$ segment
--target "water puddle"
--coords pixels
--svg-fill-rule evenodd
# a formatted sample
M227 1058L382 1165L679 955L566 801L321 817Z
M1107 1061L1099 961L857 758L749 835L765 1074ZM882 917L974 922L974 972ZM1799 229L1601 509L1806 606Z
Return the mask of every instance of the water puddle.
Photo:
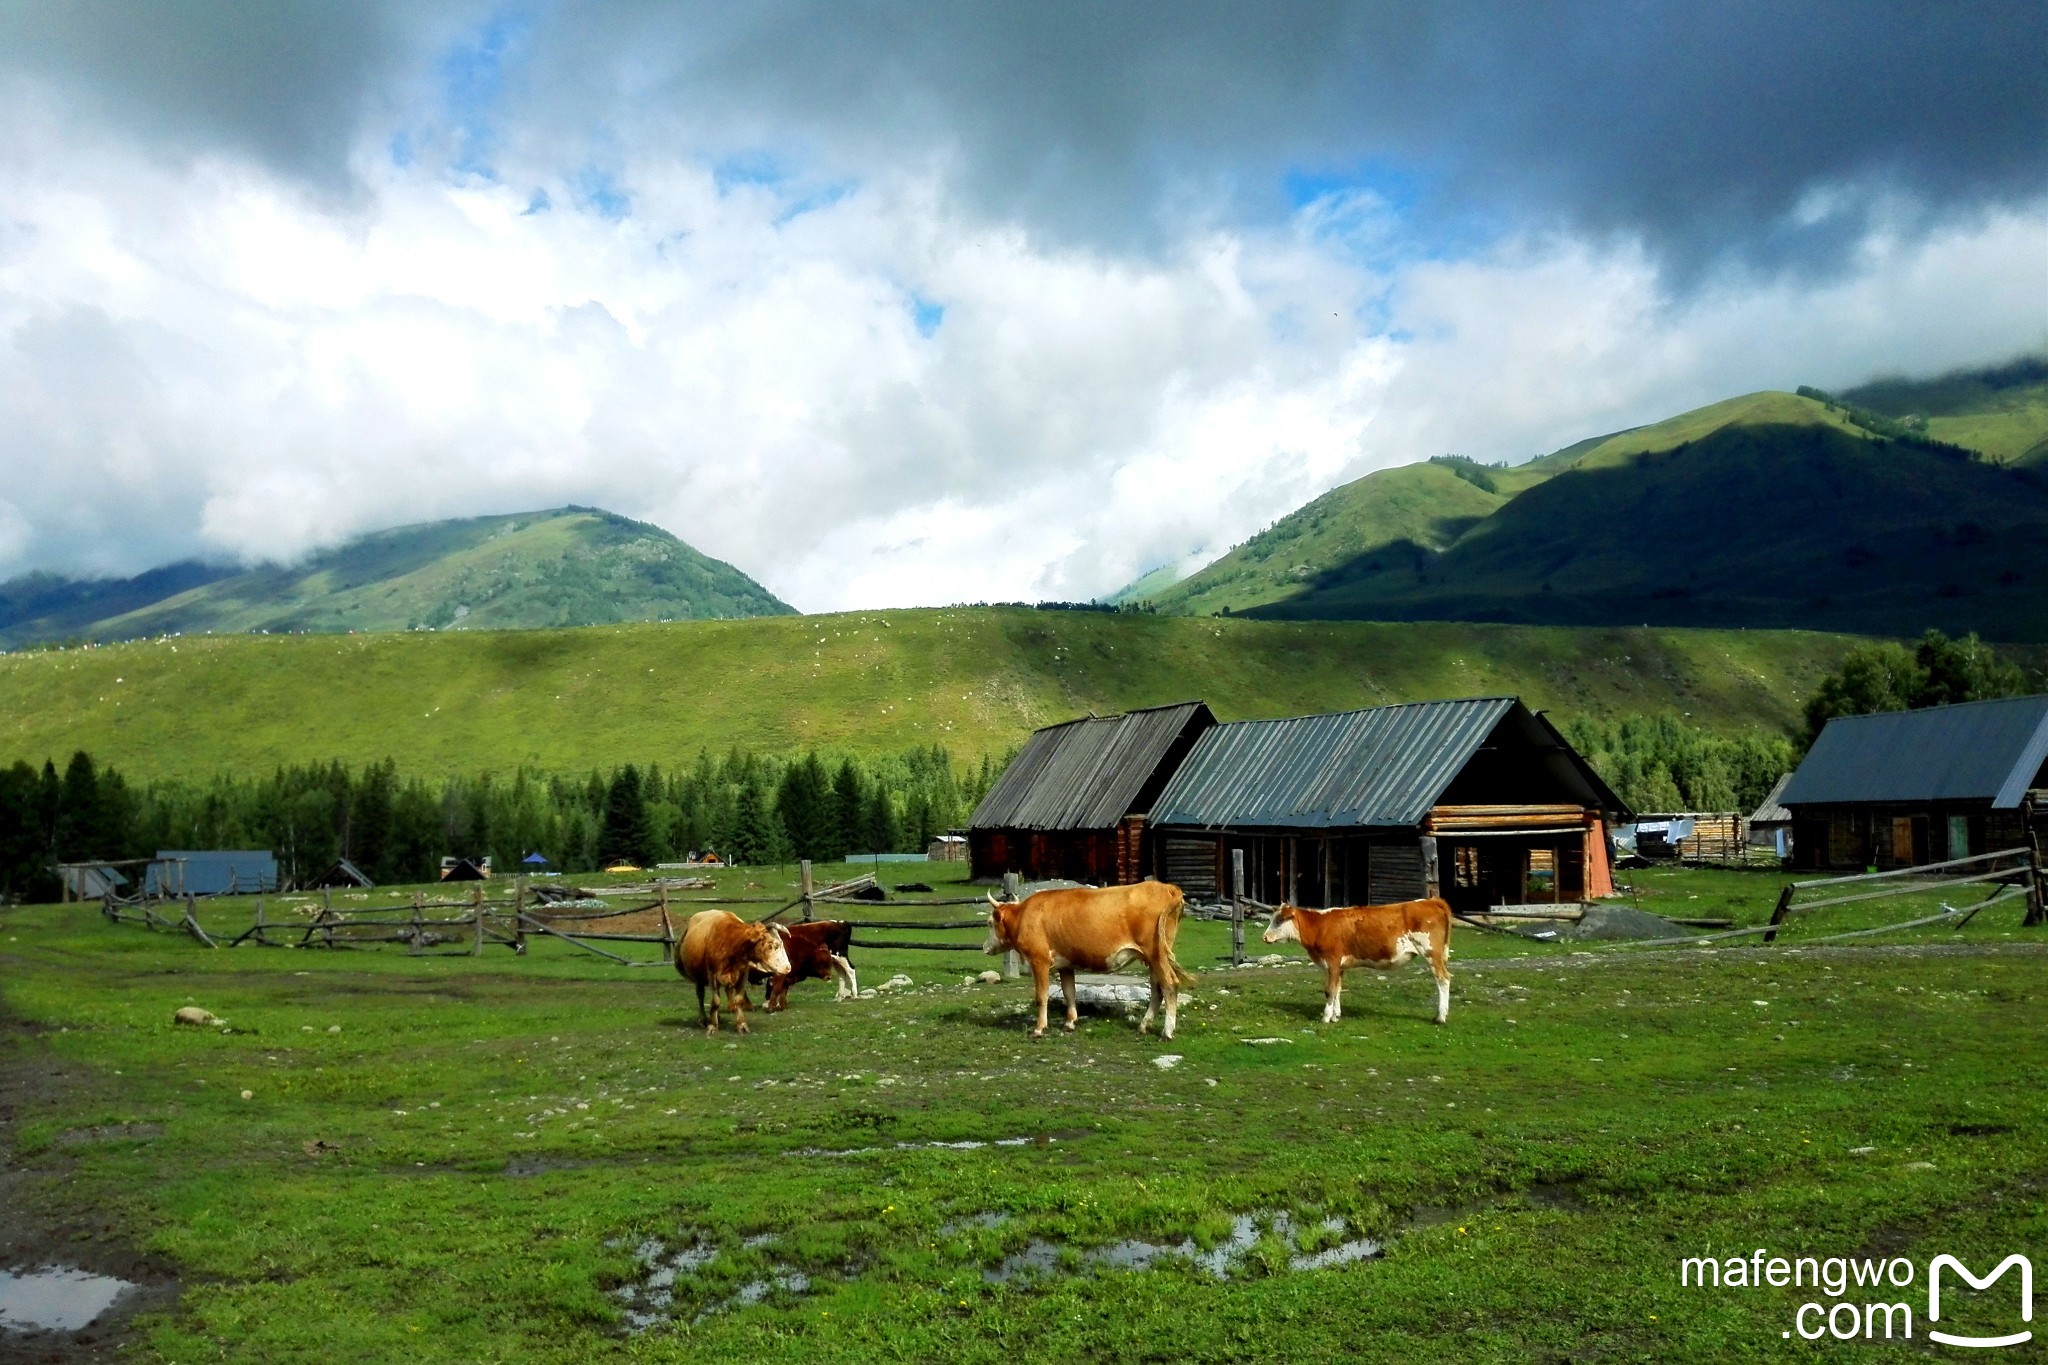
M89 1325L135 1285L125 1280L62 1267L53 1267L27 1271L0 1271L0 1326L20 1331L77 1331Z
M650 1236L632 1246L632 1255L640 1270L635 1280L612 1291L621 1304L626 1332L633 1336L687 1317L693 1324L730 1310L777 1300L804 1297L820 1284L817 1274L780 1261L771 1261L762 1273L754 1274L734 1285L704 1271L732 1258L730 1253L695 1231L684 1231L672 1243ZM763 1251L779 1243L779 1234L763 1233L746 1236L737 1244L740 1252ZM622 1239L606 1243L609 1249L621 1249L628 1244ZM858 1266L843 1267L847 1279L857 1274Z
M1289 1271L1311 1271L1349 1264L1381 1255L1384 1247L1378 1239L1358 1237L1310 1253L1298 1250L1302 1227L1286 1210L1235 1215L1229 1237L1204 1251L1192 1236L1177 1243L1154 1243L1132 1238L1077 1253L1045 1239L1035 1239L982 1274L986 1283L1007 1284L1041 1277L1056 1271L1070 1253L1082 1268L1142 1272L1172 1261L1185 1262L1221 1281L1248 1272L1255 1247L1267 1237L1290 1249L1285 1264ZM1343 1234L1351 1229L1343 1218L1327 1217L1313 1227L1326 1236Z
M808 1147L797 1149L790 1155L804 1157L826 1157L841 1158L901 1150L938 1149L964 1151L999 1148L1045 1147L1091 1135L1084 1131L1075 1131L1010 1137L988 1140L957 1140L899 1141L891 1144L839 1149Z

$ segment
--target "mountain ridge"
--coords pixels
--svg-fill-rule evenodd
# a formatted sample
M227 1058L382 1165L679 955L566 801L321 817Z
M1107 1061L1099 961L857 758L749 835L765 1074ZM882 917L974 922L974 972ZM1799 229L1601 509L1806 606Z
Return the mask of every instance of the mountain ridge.
M181 633L341 632L465 628L524 628L610 624L634 620L720 619L793 613L793 609L734 566L705 555L660 528L599 509L574 505L534 512L424 522L368 533L290 565L264 564L236 571L187 562L121 580L67 580L35 574L0 585L0 640L12 646L56 639L112 640Z

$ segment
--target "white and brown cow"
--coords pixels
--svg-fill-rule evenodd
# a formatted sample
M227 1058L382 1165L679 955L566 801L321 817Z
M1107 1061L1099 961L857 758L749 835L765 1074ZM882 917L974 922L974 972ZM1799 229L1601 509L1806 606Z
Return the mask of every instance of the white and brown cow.
M1051 973L1058 971L1066 1001L1066 1029L1072 1031L1078 1023L1075 970L1116 971L1137 960L1146 962L1151 985L1150 1001L1139 1027L1142 1035L1164 1008L1163 1038L1172 1039L1177 1020L1178 988L1195 980L1177 962L1172 952L1185 901L1181 889L1168 883L1147 882L1125 887L1046 889L1017 902L998 902L991 893L989 932L983 952L993 954L1014 950L1029 962L1034 978L1036 1021L1030 1036L1039 1037L1045 1033Z
M747 1033L745 988L750 970L775 975L790 972L790 963L779 928L765 923L750 923L724 910L706 910L691 916L675 952L676 971L696 985L701 1018L709 1035L718 1033L719 991L724 993L728 1007L735 1013L737 1033ZM706 1006L707 989L712 993L708 1010Z
M1446 901L1436 898L1388 904L1316 910L1283 904L1274 911L1263 936L1265 943L1298 942L1326 974L1326 1002L1322 1021L1329 1024L1341 1018L1342 971L1347 967L1364 966L1385 970L1401 967L1416 955L1426 953L1437 984L1437 1024L1447 1022L1450 982L1448 963L1451 911Z

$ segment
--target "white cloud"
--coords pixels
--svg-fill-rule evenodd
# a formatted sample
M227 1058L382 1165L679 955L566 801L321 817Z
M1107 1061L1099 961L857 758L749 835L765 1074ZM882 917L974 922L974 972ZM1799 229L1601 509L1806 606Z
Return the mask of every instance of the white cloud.
M1452 449L1487 459L1519 456L1741 391L1996 358L2042 340L2044 202L1916 237L1875 235L1834 279L1727 279L1671 301L1644 251L1624 243L1514 239L1472 257L1391 265L1336 232L1348 221L1383 244L1387 217L1312 206L1276 232L1190 224L1170 251L1125 257L1046 241L964 210L937 171L890 167L806 206L794 187L719 184L709 165L684 157L627 152L616 177L632 208L613 218L582 202L576 166L500 166L501 184L358 155L361 195L338 205L232 159L173 164L80 132L18 90L0 120L0 455L13 517L0 517L0 575L30 567L128 573L185 554L284 559L362 531L416 520L584 501L650 520L745 569L803 609L1096 595L1169 558L1225 546L1343 478ZM919 332L919 303L945 310L930 337Z

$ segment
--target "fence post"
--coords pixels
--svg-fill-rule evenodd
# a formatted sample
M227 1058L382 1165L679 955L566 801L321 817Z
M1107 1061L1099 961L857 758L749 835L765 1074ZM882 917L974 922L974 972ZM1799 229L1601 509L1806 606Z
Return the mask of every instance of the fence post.
M259 896L257 903L253 936L260 946L268 946L265 934L265 907L263 898Z
M1787 917L1797 888L1796 883L1788 883L1783 889L1769 922L1769 927L1763 937L1763 943L1769 944L1774 942L1779 928Z
M421 950L421 942L424 930L422 896L418 891L412 895L412 913L409 938L409 955L418 955Z
M813 904L814 884L812 863L809 858L800 859L800 874L802 909L802 918L806 923L813 919Z
M525 956L527 949L525 923L523 916L527 898L528 882L526 875L522 873L516 878L513 905L512 931L513 935L513 948L516 956Z
M2030 793L2022 803L2023 830L2028 850L2029 874L2027 881L2027 908L2022 927L2036 927L2048 921L2048 883L2044 883L2041 846L2036 821L2036 805L2033 797Z
M676 942L668 907L668 887L663 883L659 888L659 907L664 945L667 956L673 961L676 946Z
M473 893L473 918L474 936L472 957L482 957L485 943L485 915L484 896L482 883L475 883Z
M1245 961L1244 950L1244 910L1245 882L1244 849L1235 847L1231 852L1233 905L1232 910L1232 965L1240 965Z
M1003 873L1002 883L1004 900L1015 901L1021 897L1021 875L1012 871ZM1017 979L1021 974L1021 958L1014 949L1005 953L1003 974L1006 979Z

